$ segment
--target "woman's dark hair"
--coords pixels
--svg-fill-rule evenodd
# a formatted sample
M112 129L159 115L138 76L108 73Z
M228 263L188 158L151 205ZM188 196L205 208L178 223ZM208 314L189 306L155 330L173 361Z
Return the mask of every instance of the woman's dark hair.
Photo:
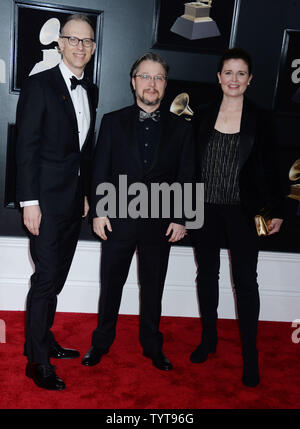
M166 77L168 76L169 68L169 67L165 60L159 55L155 53L149 52L144 54L136 60L131 69L130 73L130 77L135 77L137 71L140 64L144 61L148 61L148 60L159 63L162 65L165 71L166 75Z
M251 75L252 71L252 62L250 54L246 51L240 48L233 48L225 51L220 60L218 68L218 72L221 73L222 70L224 65L225 61L232 59L240 59L244 61L248 66L249 75Z

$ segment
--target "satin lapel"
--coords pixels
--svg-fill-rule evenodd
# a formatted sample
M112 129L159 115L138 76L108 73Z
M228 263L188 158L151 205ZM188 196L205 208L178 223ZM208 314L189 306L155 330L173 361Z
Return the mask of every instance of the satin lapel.
M200 113L197 142L197 151L199 154L201 160L203 155L204 154L210 138L212 130L214 129L218 114L221 102L219 100L210 106L209 105L208 109Z
M70 96L69 91L66 85L63 77L59 69L59 66L56 66L53 70L53 79L51 83L56 92L57 92L59 101L63 106L67 116L70 121L75 134L78 141L79 146L78 129L76 115L72 100Z
M240 137L239 152L239 170L241 171L245 163L248 158L251 151L254 143L256 122L256 115L255 113L249 104L249 103L245 98L244 102L241 121Z
M120 130L121 134L121 138L127 143L129 148L132 153L134 159L138 165L141 170L142 168L142 163L141 161L137 138L137 110L135 104L127 110L122 113L121 122L122 129Z
M96 100L95 100L93 91L96 90L94 86L92 86L87 90L87 94L90 112L90 124L88 132L84 143L81 149L81 152L84 147L85 143L89 140L90 136L91 133L94 132L94 128L96 111L97 106L96 105Z

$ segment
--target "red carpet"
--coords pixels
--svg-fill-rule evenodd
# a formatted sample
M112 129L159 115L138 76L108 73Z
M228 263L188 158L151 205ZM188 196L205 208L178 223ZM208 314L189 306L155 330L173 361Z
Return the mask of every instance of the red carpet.
M255 388L244 387L241 383L242 364L237 321L233 320L219 320L219 346L216 354L203 364L192 364L189 360L189 354L198 343L200 335L200 324L198 319L162 317L161 327L165 340L164 352L172 362L174 367L173 371L165 372L155 369L150 360L142 356L142 351L138 339L138 316L119 316L117 336L109 354L105 355L98 366L90 368L82 366L79 359L65 361L53 360L58 374L65 382L67 386L66 390L59 392L46 391L38 388L24 374L26 359L22 354L24 337L24 312L1 312L0 317L6 323L6 343L0 343L0 409L164 409L300 409L300 345L292 342L291 335L295 329L288 323L260 322L258 345L260 352L261 374L261 384ZM91 333L95 326L97 315L91 314L57 313L54 330L57 339L63 346L78 348L82 355L89 349Z

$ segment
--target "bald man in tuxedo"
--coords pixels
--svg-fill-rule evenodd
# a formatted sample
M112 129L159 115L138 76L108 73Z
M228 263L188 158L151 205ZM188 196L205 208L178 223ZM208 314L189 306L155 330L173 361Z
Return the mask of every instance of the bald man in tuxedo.
M17 109L17 143L16 147L17 169L17 198L22 208L24 224L29 232L31 256L35 265L35 271L31 278L31 286L27 297L25 354L28 359L26 373L40 389L61 390L65 388L65 383L57 375L54 368L50 362L50 358L71 359L80 356L79 351L64 348L58 344L51 330L54 320L58 295L63 287L71 265L79 236L82 218L86 216L89 208L88 197L90 182L89 176L98 93L97 87L89 81L83 73L95 50L94 31L87 16L76 14L69 17L61 29L58 43L63 58L58 66L29 77L22 88Z

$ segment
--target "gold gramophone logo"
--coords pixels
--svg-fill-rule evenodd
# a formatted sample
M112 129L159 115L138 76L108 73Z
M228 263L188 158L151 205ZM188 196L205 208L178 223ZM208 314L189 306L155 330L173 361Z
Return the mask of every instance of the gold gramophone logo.
M210 16L213 0L199 0L193 2L185 3L184 6L185 6L184 15L178 17L170 30L175 33L190 40L206 38L220 36L220 32L216 23Z
M185 119L189 121L191 120L190 116L193 116L194 114L193 110L189 107L189 97L188 93L180 93L180 94L176 96L172 103L170 107L170 111L175 114L175 115L180 116L184 115ZM186 114L188 117L185 117Z
M300 180L300 159L299 159L295 161L291 168L289 172L289 177L290 181L295 181ZM290 195L289 193L288 197L300 201L300 182L299 184L295 184L291 185L290 191Z
M212 21L212 20L209 15L210 15L210 11L212 6L212 0L200 0L202 1L197 1L186 3L185 4L185 10L184 17L193 21L205 20L209 20Z

